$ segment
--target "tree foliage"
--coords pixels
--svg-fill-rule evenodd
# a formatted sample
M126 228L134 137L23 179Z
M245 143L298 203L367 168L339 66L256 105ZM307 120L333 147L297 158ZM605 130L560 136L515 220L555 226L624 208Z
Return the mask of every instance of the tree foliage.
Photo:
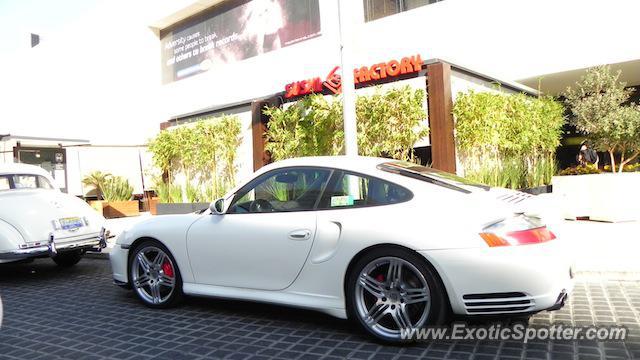
M358 133L357 138L360 155L371 156L384 156L406 160L412 158L412 148L418 140L428 135L428 128L423 123L427 116L423 108L425 94L423 90L414 90L407 86L400 88L394 88L384 92L379 88L370 96L358 96L356 102L356 113ZM342 103L337 95L330 99L318 94L308 96L285 108L275 107L265 108L264 113L270 117L266 134L268 140L266 148L275 160L303 156L326 155L336 155L344 153L344 141Z
M561 129L565 121L563 105L549 97L531 97L524 94L512 94L470 91L458 94L453 110L456 121L456 141L460 159L467 177L490 185L516 188L533 187L549 183L555 171L555 150L560 145Z
M625 165L632 161L640 155L640 107L636 104L627 104L631 95L632 89L626 88L626 84L620 81L621 72L612 73L609 66L599 66L587 70L585 75L572 87L568 88L565 93L566 103L571 110L573 117L569 120L578 130L589 138L599 150L607 151L610 155L612 172L621 171ZM618 153L619 161L615 161ZM617 168L616 163L621 163Z
M176 176L181 173L186 176L185 193L187 199L191 201L211 200L224 194L227 190L235 185L237 168L236 160L237 156L237 150L241 141L240 135L241 129L240 120L235 116L223 116L216 118L208 118L162 131L148 143L148 148L152 152L154 164L168 175L167 184L173 184ZM175 193L175 187L163 187L161 193ZM162 196L167 199L171 198L175 200L175 196ZM195 184L200 188L194 188Z
M103 198L103 189L104 185L111 176L112 178L112 174L108 173L104 173L100 171L95 171L85 176L82 180L82 184L86 186L92 187L95 189L97 198L99 200Z

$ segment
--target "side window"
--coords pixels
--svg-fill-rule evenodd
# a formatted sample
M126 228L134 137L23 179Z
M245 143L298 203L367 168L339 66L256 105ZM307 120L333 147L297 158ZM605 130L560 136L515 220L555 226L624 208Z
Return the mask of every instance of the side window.
M10 184L9 179L7 176L0 176L0 191L7 190L11 189L10 188Z
M14 178L15 188L18 189L28 188L29 189L34 189L38 187L37 184L37 177L34 175L15 175Z
M412 195L408 190L398 185L377 178L340 172L335 178L324 193L320 206L321 208L326 209L346 208L370 206L378 206L398 203L410 200Z
M298 211L310 210L314 209L316 203L329 178L331 171L326 169L304 168L292 168L288 169L282 169L265 175L254 184L249 184L248 188L240 190L226 213L252 213Z
M38 182L39 188L48 189L53 189L53 187L47 178L46 178L42 176L38 176Z

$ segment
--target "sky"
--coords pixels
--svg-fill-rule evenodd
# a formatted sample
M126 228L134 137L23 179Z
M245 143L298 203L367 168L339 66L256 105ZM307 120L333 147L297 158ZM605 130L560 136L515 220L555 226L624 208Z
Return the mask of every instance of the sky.
M38 33L41 37L41 41L49 36L54 36L62 28L73 22L95 6L99 0L0 0L0 58L30 46L30 33Z

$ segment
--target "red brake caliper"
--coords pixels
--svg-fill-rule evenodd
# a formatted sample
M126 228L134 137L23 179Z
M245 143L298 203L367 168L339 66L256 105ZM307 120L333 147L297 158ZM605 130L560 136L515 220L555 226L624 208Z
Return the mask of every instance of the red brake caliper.
M162 269L165 275L169 276L170 277L174 277L174 272L173 268L171 264L168 260L164 260L166 261L162 264Z
M379 282L384 282L384 276L381 274L380 274L376 276L376 280Z

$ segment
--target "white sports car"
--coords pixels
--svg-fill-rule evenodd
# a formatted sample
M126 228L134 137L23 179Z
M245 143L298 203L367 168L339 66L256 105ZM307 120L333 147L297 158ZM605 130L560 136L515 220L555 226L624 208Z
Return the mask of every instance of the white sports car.
M251 179L212 204L206 213L154 217L121 234L110 256L115 284L130 286L146 305L159 308L173 305L183 294L269 302L319 310L341 318L354 318L367 332L384 341L402 342L401 330L443 324L451 314L470 315L523 315L560 308L572 288L571 263L561 250L562 242L537 219L513 207L530 195L471 183L462 178L411 163L379 158L353 157L316 157L285 160L261 168Z
M105 219L85 202L73 196L61 192L55 185L54 180L49 173L40 167L23 164L1 164L0 169L0 263L4 263L43 257L51 257L59 266L71 266L77 263L86 250L91 249L98 251L106 245L104 225Z

